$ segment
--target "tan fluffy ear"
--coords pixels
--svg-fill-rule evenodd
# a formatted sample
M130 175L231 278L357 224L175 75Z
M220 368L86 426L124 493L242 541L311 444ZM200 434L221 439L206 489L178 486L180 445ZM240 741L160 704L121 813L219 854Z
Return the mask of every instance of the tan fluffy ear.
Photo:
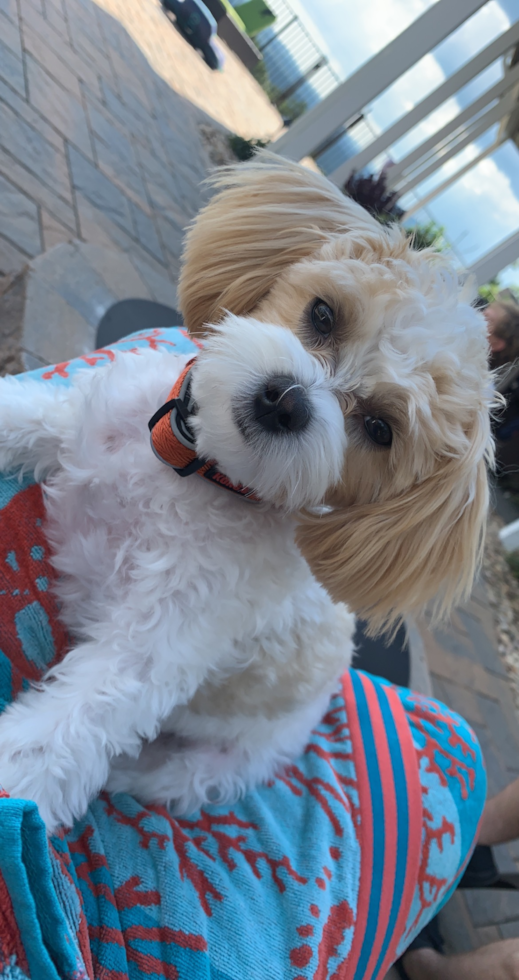
M439 471L404 495L388 502L354 506L322 515L306 517L298 530L298 543L314 574L336 601L345 601L353 611L367 619L372 633L392 627L406 614L420 608L433 598L436 616L444 616L457 603L469 595L482 555L488 506L488 482L485 462L481 460L476 466L469 481L452 460L446 463Z
M285 267L309 255L331 236L355 229L380 236L380 225L363 209L347 198L323 176L270 153L262 152L249 162L225 168L211 179L218 192L196 218L186 238L178 293L180 306L187 327L195 336L208 323L218 322L226 309L239 316L251 312Z

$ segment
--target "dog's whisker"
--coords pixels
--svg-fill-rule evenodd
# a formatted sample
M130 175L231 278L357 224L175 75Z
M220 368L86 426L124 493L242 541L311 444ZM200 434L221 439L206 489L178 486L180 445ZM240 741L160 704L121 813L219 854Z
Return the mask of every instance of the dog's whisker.
M301 384L295 383L289 387L282 392L279 397L274 404L279 404L283 397L293 390L299 389L305 392L305 387Z

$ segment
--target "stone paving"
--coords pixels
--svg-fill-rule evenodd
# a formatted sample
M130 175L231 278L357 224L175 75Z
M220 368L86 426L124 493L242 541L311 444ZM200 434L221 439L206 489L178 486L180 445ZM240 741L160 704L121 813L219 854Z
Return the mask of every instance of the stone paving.
M431 678L434 696L465 717L475 730L483 750L487 770L489 794L494 795L519 775L519 722L505 668L496 648L494 617L487 598L484 581L477 585L469 604L455 613L449 626L435 631L421 630ZM490 890L458 890L441 914L442 929L450 950L460 952L469 950L499 939L519 937L519 892ZM519 841L494 848L497 865L502 872L519 870Z
M281 119L244 65L227 49L224 72L212 72L179 34L156 0L0 0L0 274L14 274L29 260L59 243L73 238L136 255L151 273L176 280L183 229L204 201L205 191L198 186L211 166L197 127L207 122L247 136L268 137L280 131Z

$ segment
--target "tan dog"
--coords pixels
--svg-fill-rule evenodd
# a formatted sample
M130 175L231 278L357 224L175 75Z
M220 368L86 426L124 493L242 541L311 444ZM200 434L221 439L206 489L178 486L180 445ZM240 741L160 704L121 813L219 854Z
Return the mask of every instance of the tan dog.
M461 303L456 274L448 259L430 251L416 252L400 228L385 228L324 178L268 153L253 163L226 171L214 181L220 192L195 223L187 239L180 290L182 308L191 332L199 335L229 312L288 327L336 378L349 440L339 483L328 488L324 501L333 507L332 513L306 518L298 532L298 543L316 576L334 596L379 625L437 598L443 613L469 593L481 555L488 502L486 467L494 459L488 416L493 399L486 334L481 315ZM388 420L394 437L390 451L376 452L358 422L368 415ZM334 312L334 324L328 336L321 336L309 323L308 309L317 297L324 299Z

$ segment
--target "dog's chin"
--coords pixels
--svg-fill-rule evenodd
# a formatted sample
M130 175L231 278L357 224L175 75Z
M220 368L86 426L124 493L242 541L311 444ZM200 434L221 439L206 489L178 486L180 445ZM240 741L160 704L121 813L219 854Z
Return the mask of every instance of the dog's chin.
M290 438L269 438L259 433L252 427L237 421L232 423L234 431L234 445L230 446L232 440L230 434L224 442L204 439L203 425L197 418L197 453L215 461L219 470L236 486L240 485L248 488L264 502L280 507L289 512L294 512L320 504L323 500L329 488L329 481L323 474L321 452L314 453L313 462L308 452L302 455L300 447Z

